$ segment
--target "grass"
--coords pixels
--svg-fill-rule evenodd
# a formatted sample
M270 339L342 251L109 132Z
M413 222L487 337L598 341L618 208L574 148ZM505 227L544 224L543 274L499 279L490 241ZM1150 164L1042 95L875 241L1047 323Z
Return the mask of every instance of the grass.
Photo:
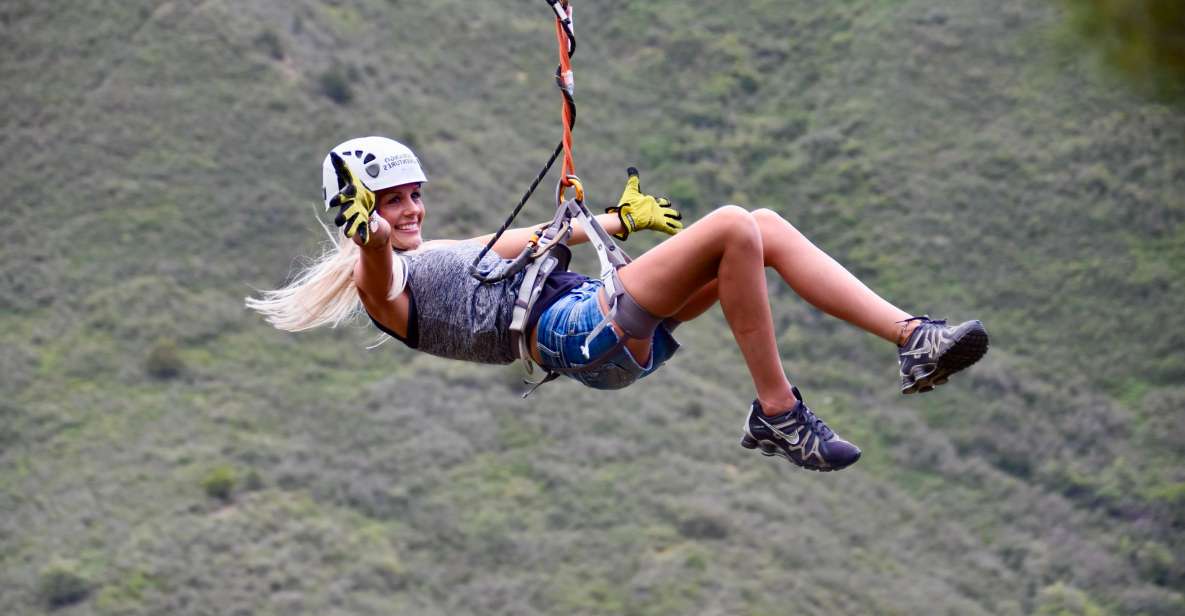
M39 572L72 561L89 591L71 611L121 613L757 613L785 607L769 588L804 599L803 613L1174 613L1182 610L1180 359L1184 128L1178 110L1124 91L1052 48L1059 14L1048 5L1020 2L753 2L730 12L682 1L579 7L577 162L596 208L615 200L627 164L641 167L645 189L670 195L694 217L725 201L776 209L891 301L939 316L985 319L994 344L986 360L933 395L897 397L891 349L815 311L774 282L771 299L787 370L823 418L866 451L856 468L828 475L799 472L735 446L752 385L718 311L679 330L685 348L665 369L627 391L604 394L557 381L522 402L511 370L445 362L389 344L369 352L366 325L293 336L273 331L240 307L243 295L279 284L316 245L316 165L330 145L355 134L388 134L412 142L428 167L429 235L472 236L495 228L558 136L549 23L520 6L366 2L271 6L86 4L68 21L32 5L6 11L14 42L5 56L1 142L16 154L0 163L14 209L55 225L0 224L0 542L0 612L48 612ZM322 76L342 79L353 96L344 106L324 95ZM546 197L527 206L529 220L548 217ZM626 248L636 255L657 239L637 236Z

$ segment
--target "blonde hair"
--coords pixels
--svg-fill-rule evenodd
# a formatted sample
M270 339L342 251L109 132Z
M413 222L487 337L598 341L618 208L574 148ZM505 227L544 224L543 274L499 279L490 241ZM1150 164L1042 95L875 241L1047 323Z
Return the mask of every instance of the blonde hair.
M281 289L260 291L261 298L245 297L245 306L260 313L268 323L281 330L297 332L327 325L334 327L363 313L360 297L354 284L354 269L359 257L360 249L352 240L344 239L318 220L319 224L329 237L329 241L322 244L322 254L300 271ZM405 285L405 268L401 258L395 257L393 283L389 298L398 297Z

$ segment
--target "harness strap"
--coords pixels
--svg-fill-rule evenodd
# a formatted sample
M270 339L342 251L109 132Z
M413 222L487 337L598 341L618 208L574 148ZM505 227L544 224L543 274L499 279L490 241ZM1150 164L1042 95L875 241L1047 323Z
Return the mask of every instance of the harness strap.
M626 336L635 339L645 339L651 337L659 324L665 320L661 317L657 317L638 304L631 294L626 291L617 278L617 271L614 275L619 287L616 305L616 313L614 321L620 326Z
M611 273L612 286L606 285L608 309L604 317L587 337L582 347L585 358L589 357L589 344L603 329L615 323L620 327L624 335L620 340L649 338L663 319L652 314L635 301L621 283L617 270Z
M629 262L628 256L617 246L580 199L573 198L559 206L552 221L539 235L538 248L532 254L533 260L528 263L515 305L510 331L518 353L525 365L528 376L533 375L535 364L529 348L529 338L526 331L527 321L548 276L555 271L566 271L571 253L564 242L570 237L573 222L580 224L597 251L608 305L607 313L589 335L583 349L586 359L590 352L587 344L606 327L615 322L622 328L624 334L613 347L577 368L548 369L544 378L538 382L526 381L533 386L525 393L524 398L544 383L554 379L557 375L597 369L630 338L641 339L649 338L663 319L648 312L626 291L620 280L618 270ZM562 260L552 254L556 248L563 246ZM579 180L572 177L578 196L582 196Z
M571 67L571 57L575 50L572 32L572 8L566 0L551 3L557 15L555 27L559 54L559 63L556 73L557 84L564 96L564 103L562 109L563 131L562 142L564 151L561 169L561 178L567 178L576 173L573 155L572 130L575 117L574 100L574 74Z
M511 338L519 356L524 362L528 376L533 373L534 362L529 349L529 337L527 333L527 322L534 306L540 296L548 276L555 271L566 271L570 257L570 252L564 244L555 244L555 248L563 248L558 257L550 252L528 266L515 301L510 328Z
M528 189L510 216L471 265L470 274L486 283L499 281L526 269L515 304L510 329L515 349L526 366L527 375L533 374L535 364L529 348L527 321L549 275L556 270L566 271L570 255L565 243L570 236L573 222L580 224L596 250L601 266L601 274L608 300L608 312L590 335L589 340L616 321L625 333L612 348L578 368L549 370L543 379L537 382L524 394L524 398L540 386L562 374L595 369L604 363L631 338L648 338L662 319L649 314L625 290L616 271L630 261L584 204L584 188L576 175L572 151L572 129L575 123L574 81L571 60L576 48L570 0L546 0L555 14L559 64L556 70L556 81L564 100L562 109L563 137L543 169ZM557 209L552 221L542 232L536 233L513 262L497 274L478 272L476 265L509 226L552 165L562 153L561 175L556 188ZM568 187L574 188L575 197L565 200L565 192ZM560 257L552 253L557 246L565 246ZM587 342L583 349L586 359L589 353Z

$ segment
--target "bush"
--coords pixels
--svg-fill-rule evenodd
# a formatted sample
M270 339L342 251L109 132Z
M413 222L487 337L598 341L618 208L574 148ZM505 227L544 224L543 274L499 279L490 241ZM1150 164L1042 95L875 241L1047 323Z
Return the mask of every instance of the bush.
M78 570L77 564L72 562L56 562L49 564L40 574L39 593L52 609L80 602L90 594L90 582Z
M334 66L324 72L319 79L319 85L322 93L336 103L340 105L346 105L352 101L353 95L349 82L344 74L346 70L339 66Z
M729 531L726 521L710 514L698 514L681 521L678 525L678 530L683 536L693 539L723 539L727 538Z
M282 42L277 33L269 29L262 32L255 38L255 45L263 51L274 60L283 60L285 55Z
M262 490L265 486L262 476L256 470L252 469L246 476L244 484L245 489L252 491Z
M1110 0L1063 0L1071 29L1085 49L1100 56L1106 65L1138 87L1170 99L1185 100L1185 89L1181 84L1185 76L1185 50L1179 42L1185 33L1185 7L1179 3L1159 0L1129 0L1123 3Z
M150 351L146 361L146 371L152 377L160 379L169 379L178 377L185 371L185 365L179 354L176 343L171 340L163 340L157 342Z
M233 468L224 465L215 468L208 473L202 482L202 486L208 496L220 499L224 501L229 501L238 478Z
M1061 583L1057 583L1040 590L1036 614L1040 616L1102 616L1104 612L1087 594L1076 588Z

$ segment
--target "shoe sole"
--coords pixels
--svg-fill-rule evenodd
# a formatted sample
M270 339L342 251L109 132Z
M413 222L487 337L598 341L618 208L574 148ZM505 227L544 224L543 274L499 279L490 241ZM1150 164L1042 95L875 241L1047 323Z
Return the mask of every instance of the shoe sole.
M830 472L844 469L858 461L862 454L858 452L854 459L847 465L840 467L822 467L809 463L799 463L792 458L773 441L765 440L758 440L746 433L742 438L741 446L747 449L754 450L759 450L762 455L768 457L778 456L783 458L796 466L809 470L820 472Z
M950 376L969 367L979 361L987 352L989 345L989 337L981 322L976 321L974 326L965 331L942 356L933 371L920 377L916 377L914 381L902 388L902 394L925 393L947 382Z

